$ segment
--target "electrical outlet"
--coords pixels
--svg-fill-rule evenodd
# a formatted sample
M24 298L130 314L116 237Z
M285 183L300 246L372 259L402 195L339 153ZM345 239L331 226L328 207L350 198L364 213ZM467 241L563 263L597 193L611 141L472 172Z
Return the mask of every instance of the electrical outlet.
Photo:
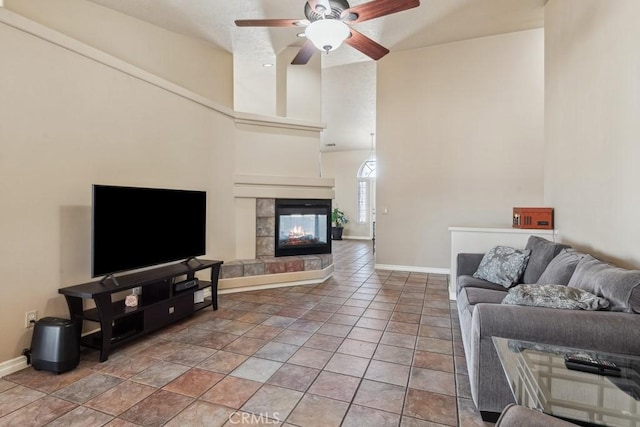
M32 328L37 320L38 320L38 314L37 310L34 310L26 312L25 319L25 328Z

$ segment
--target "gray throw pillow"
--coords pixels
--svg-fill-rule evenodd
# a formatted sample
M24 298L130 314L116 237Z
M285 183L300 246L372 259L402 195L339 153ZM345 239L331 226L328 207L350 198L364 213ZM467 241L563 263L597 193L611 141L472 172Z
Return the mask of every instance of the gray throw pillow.
M495 246L484 255L477 270L474 274L473 277L499 284L507 288L518 282L525 268L531 252L530 250L520 250L504 246Z
M525 247L525 248L532 251L522 278L522 283L528 284L539 283L539 277L545 270L550 262L564 249L569 247L569 245L562 244L553 242L537 236L530 236Z
M553 258L538 280L537 284L554 284L567 285L569 282L579 262L585 255L585 254L572 249L564 249L554 258Z
M606 299L602 298L583 290L562 285L535 285L519 285L510 289L501 304L523 305L541 307L578 310L598 310L607 308L610 304Z
M629 270L613 266L586 254L578 264L575 271L570 280L568 286L581 289L603 297L610 301L610 309L613 311L619 311L636 313L640 313L640 270Z

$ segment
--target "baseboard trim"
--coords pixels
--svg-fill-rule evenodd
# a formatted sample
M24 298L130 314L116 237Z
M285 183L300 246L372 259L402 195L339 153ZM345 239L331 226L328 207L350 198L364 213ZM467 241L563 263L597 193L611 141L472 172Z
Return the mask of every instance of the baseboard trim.
M406 272L426 273L448 275L450 272L450 270L446 268L420 267L416 266L388 265L390 264L375 264L375 269L384 270L390 270Z
M19 357L0 363L0 379L6 376L19 371L29 366L27 363L27 358L24 356L19 356Z
M343 235L342 238L344 240L371 240L373 239L369 236L349 236Z

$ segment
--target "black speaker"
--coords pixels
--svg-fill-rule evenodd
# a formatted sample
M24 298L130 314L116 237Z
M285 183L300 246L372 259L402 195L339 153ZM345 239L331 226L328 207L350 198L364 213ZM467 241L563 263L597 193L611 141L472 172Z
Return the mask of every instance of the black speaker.
M79 332L75 323L70 320L52 317L46 317L39 320L35 323L34 328L31 345L31 364L37 370L45 370L54 372L59 374L74 369L79 364L80 354Z

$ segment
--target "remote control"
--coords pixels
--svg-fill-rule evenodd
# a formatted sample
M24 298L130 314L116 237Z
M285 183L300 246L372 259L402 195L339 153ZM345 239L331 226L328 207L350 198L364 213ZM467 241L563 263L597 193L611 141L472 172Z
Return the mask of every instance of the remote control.
M565 366L569 369L599 374L599 375L620 376L621 372L620 368L613 362L601 359L595 359L587 355L575 354L569 354L564 356Z

